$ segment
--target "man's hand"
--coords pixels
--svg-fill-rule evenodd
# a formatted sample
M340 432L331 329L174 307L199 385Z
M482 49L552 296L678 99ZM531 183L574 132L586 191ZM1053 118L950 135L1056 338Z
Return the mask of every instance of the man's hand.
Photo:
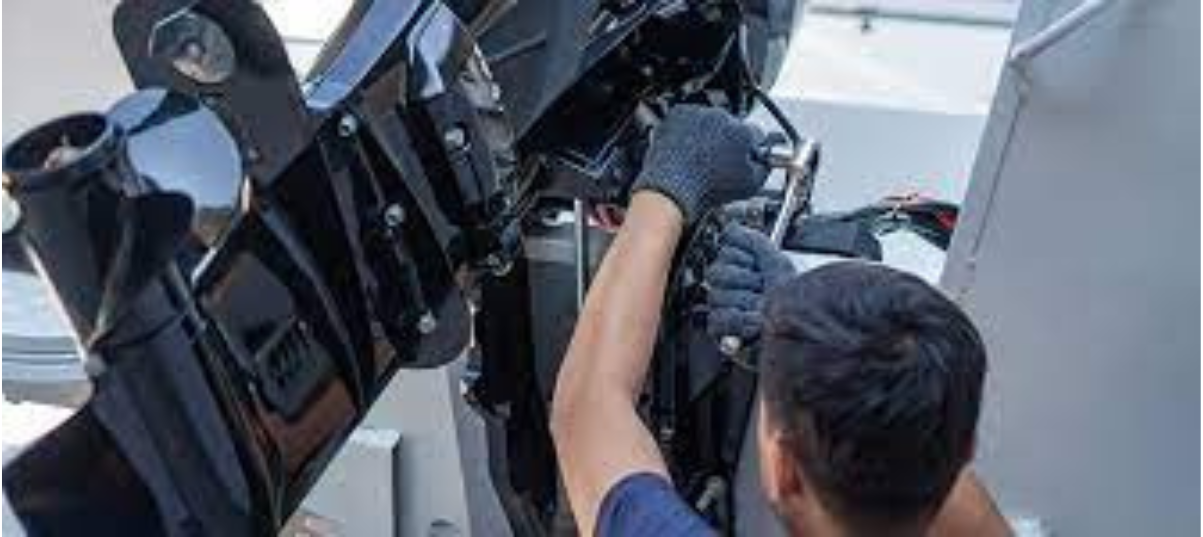
M707 332L717 339L727 336L735 336L745 340L753 340L759 337L762 325L764 301L769 290L794 274L794 268L790 260L761 233L736 223L727 224L720 241L719 252L707 271L705 277L709 310L707 321Z
M633 191L648 190L659 192L672 200L680 210L687 224L695 221L711 209L728 202L749 197L760 189L768 175L768 168L754 157L764 137L758 129L720 109L689 105L678 105L670 110L665 119L652 134L652 141L644 159L643 167L633 186Z

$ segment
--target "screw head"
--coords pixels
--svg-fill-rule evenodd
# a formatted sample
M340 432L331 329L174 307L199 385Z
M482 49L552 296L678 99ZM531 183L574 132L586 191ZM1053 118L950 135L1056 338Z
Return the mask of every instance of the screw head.
M395 228L401 226L405 221L407 215L404 208L400 204L394 203L387 206L383 214L385 224L390 228Z
M734 356L740 351L743 345L741 340L737 337L733 336L723 336L720 341L720 349L726 356Z
M350 114L345 114L340 119L338 125L338 132L341 137L349 137L353 135L357 132L359 125L357 118Z
M89 357L84 361L83 366L84 370L88 377L95 379L104 374L107 370L107 364L102 359L95 357Z
M427 311L422 314L417 323L416 328L420 334L427 335L435 331L438 326L438 321L432 312Z
M446 148L450 151L458 151L467 147L467 133L461 126L455 126L443 132L443 141Z
M182 48L182 54L184 58L193 61L199 61L203 59L206 51L204 46L199 40L191 39L184 44Z
M509 262L496 253L492 253L487 255L484 261L485 264L493 275L498 277L507 275L512 267L512 263Z

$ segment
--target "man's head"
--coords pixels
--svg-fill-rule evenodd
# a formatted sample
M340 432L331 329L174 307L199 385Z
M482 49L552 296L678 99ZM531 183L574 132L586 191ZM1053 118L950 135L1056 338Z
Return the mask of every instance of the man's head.
M768 299L760 362L762 397L760 414L762 474L768 496L780 514L799 527L815 526L820 518L850 534L877 535L919 533L932 520L972 453L987 357L977 331L964 313L938 291L916 277L877 264L846 262L819 267L792 279L775 289Z

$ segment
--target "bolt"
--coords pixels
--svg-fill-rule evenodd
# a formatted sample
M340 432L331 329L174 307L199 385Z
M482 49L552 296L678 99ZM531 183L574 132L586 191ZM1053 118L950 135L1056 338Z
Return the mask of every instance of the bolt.
M84 361L83 368L88 377L93 379L97 378L106 372L107 366L104 361L96 357L89 357Z
M406 217L406 213L403 207L400 204L394 203L386 207L383 215L386 226L390 228L396 228L401 226L405 221Z
M485 264L493 275L498 277L506 275L512 267L512 263L509 262L496 253L492 253L487 255L484 261Z
M357 132L359 126L358 121L352 114L345 114L340 119L338 125L338 132L341 137L349 137L353 135Z
M196 40L188 40L183 47L183 55L185 59L199 63L204 57L206 50L202 43Z
M725 481L720 476L711 476L707 479L702 493L696 501L695 506L698 511L705 512L718 500L726 494L727 488Z
M434 332L438 326L438 321L431 311L427 311L422 314L417 323L417 329L420 334L427 335Z
M658 430L658 436L661 443L667 443L672 442L675 436L675 430L672 426L668 425L662 425Z
M462 150L467 147L467 133L461 126L456 126L446 130L443 134L443 141L446 149L453 152Z
M729 336L723 336L720 341L720 349L723 354L727 356L735 356L741 349L743 345L741 340L737 337L728 335Z

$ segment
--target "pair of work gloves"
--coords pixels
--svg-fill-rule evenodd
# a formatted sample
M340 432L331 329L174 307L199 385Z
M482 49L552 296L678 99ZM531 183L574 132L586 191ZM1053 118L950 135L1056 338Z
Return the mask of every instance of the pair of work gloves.
M719 109L680 104L671 110L653 132L650 146L644 158L643 167L633 186L633 192L644 190L656 191L673 200L680 210L687 224L692 224L711 210L729 202L748 198L760 191L770 170L755 156L764 143L764 136L758 129ZM724 228L717 256L706 272L708 311L707 332L717 339L727 336L735 336L745 340L753 340L759 337L763 320L762 308L768 291L794 273L793 265L786 256L760 232L734 223Z

